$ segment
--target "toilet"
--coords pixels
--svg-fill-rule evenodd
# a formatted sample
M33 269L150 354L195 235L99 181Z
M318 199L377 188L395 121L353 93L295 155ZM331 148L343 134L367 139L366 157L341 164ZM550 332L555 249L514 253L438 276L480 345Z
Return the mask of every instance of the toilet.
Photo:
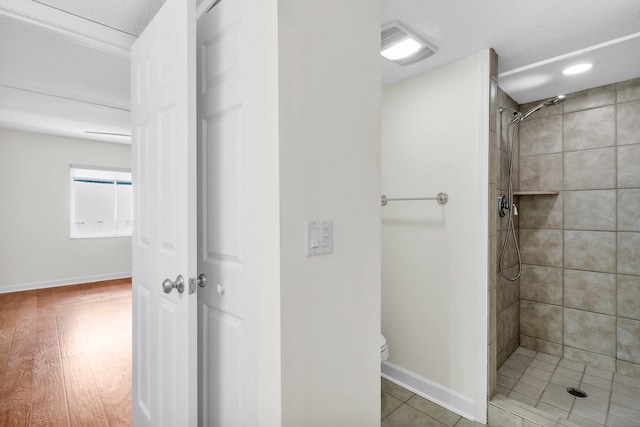
M381 363L385 361L389 358L389 351L386 339L381 333L380 337L381 341L380 349L381 355Z

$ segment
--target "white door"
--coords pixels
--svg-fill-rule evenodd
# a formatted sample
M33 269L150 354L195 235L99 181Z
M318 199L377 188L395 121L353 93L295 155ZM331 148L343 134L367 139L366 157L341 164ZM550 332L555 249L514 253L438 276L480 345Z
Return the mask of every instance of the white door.
M168 0L132 47L132 106L134 206L133 273L133 420L134 426L195 426L197 421L197 293L190 294L188 278L196 276L197 258L196 148L195 33L195 0ZM167 279L174 282L180 274L185 280L183 292L169 287L169 293L163 292L163 282Z
M200 425L226 427L238 426L247 427L256 425L256 344L254 290L255 240L254 225L254 168L250 110L251 88L248 76L253 68L249 62L249 15L246 0L222 0L198 21L198 139L201 143L199 155L199 271L208 275L208 286L199 290L200 400Z

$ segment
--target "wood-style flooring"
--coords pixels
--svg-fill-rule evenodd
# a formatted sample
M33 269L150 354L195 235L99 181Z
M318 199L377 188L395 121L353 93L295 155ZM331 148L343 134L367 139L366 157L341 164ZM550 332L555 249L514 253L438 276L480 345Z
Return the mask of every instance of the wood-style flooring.
M102 282L4 294L0 294L0 426L130 426L131 420L131 279Z

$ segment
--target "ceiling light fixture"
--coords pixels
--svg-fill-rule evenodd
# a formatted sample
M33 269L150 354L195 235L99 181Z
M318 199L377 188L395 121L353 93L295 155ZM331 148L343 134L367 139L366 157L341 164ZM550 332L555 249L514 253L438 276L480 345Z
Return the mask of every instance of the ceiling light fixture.
M580 63L572 65L564 69L562 73L565 75L572 75L582 73L587 71L591 69L593 65L594 64L590 63L584 62L586 63Z
M383 26L381 34L381 55L386 58L395 62L401 65L408 65L422 60L436 53L437 49L408 29L401 24L393 22Z

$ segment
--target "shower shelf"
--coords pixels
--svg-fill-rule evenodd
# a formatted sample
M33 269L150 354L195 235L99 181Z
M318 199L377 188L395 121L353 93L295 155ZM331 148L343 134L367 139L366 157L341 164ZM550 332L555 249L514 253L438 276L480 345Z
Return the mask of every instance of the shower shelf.
M513 194L515 196L527 196L546 195L559 195L559 191L555 191L549 190L550 191L541 190L539 191L514 191Z

